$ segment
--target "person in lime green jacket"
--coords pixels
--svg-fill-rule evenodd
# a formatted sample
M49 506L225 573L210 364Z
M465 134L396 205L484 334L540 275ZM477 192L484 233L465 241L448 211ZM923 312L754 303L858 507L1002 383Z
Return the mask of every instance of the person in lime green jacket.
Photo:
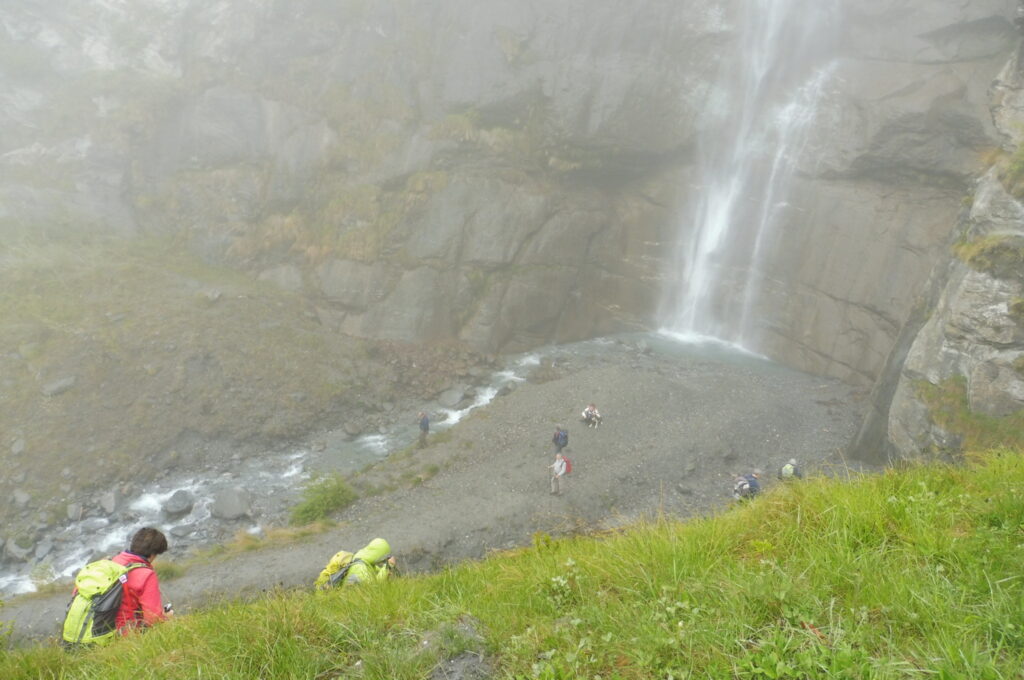
M385 580L396 566L396 560L391 554L391 549L387 541L382 538L375 538L368 544L354 555L345 578L345 584L354 584Z

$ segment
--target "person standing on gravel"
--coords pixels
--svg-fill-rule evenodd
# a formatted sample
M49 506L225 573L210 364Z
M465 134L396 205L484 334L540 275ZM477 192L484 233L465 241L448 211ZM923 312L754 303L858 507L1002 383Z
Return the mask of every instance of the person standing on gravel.
M557 426L552 437L552 443L554 444L556 453L560 453L568 444L568 432L560 426Z
M418 413L419 425L419 429L420 431L418 444L420 448L424 448L427 443L427 438L429 431L430 423L428 415L422 411Z
M556 453L554 463L548 467L552 470L551 483L551 494L556 495L560 495L563 489L564 483L564 479L566 472L566 461L561 453Z

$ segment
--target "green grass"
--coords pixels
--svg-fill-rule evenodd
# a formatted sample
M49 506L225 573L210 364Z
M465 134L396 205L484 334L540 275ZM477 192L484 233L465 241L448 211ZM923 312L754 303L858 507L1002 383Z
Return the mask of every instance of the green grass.
M989 274L997 278L1020 280L1024 271L1024 237L1012 235L991 235L971 241L961 241L954 246L954 252L958 257L972 268Z
M980 456L967 466L926 465L845 482L821 478L779 487L763 497L715 517L684 523L665 518L601 536L558 539L539 534L532 546L432 574L327 593L273 593L252 604L228 604L177 619L146 634L100 650L71 656L49 647L9 653L0 660L0 678L375 678L391 680L428 677L440 661L463 652L484 653L496 678L850 678L1016 679L1024 662L1024 583L1020 569L1024 546L1024 458L1006 449ZM482 639L465 634L459 624L469 620Z
M335 474L323 477L314 481L303 490L303 500L291 509L290 518L292 526L302 526L327 519L334 513L346 507L356 500L358 495L343 476Z
M1014 298L1009 305L1010 317L1019 325L1024 326L1024 298Z
M1002 160L999 176L1002 183L1007 191L1016 198L1024 197L1024 145L1020 145L1009 157Z

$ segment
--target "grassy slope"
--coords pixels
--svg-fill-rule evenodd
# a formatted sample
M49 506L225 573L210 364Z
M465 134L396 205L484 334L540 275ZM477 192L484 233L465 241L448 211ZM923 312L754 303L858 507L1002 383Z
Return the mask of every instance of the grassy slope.
M91 653L69 656L51 647L10 654L0 661L0 678L187 678L424 678L441 659L480 650L494 663L495 677L588 678L712 677L717 678L1016 678L1024 660L1024 613L1019 565L1024 551L1024 460L1013 451L990 453L968 467L922 466L846 483L821 479L781 488L751 504L702 521L683 523L667 520L609 535L552 541L539 536L534 546L432 575L325 594L293 593L247 605L230 604L166 624L149 634ZM481 647L464 631L468 621L484 638Z

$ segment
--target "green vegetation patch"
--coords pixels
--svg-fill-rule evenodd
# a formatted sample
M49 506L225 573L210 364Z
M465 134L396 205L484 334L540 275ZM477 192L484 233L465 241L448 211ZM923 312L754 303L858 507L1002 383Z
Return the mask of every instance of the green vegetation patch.
M332 514L346 507L356 500L358 495L343 476L336 474L319 478L307 486L302 492L303 500L291 510L291 525L301 526L328 519Z
M968 405L966 379L958 376L936 385L922 381L915 386L917 394L928 408L934 422L949 431L962 436L964 451L981 450L1002 446L1024 449L1024 410L1005 416L999 417L973 412Z
M715 517L685 523L662 519L601 536L554 540L542 534L534 545L424 576L413 576L329 592L280 592L249 604L233 603L175 619L147 633L92 652L68 655L53 647L14 652L0 658L0 678L138 678L142 668L147 678L366 678L396 680L430 677L447 660L468 650L475 660L482 655L490 670L486 678L655 678L790 679L1013 678L1024 664L1024 579L1019 578L1024 526L1024 462L1019 451L1002 450L976 457L965 467L928 465L845 481L821 478L779 487L756 500Z
M1017 279L1024 277L1024 237L1012 235L992 235L977 240L960 242L954 248L955 254L970 267L998 278Z
M1016 198L1020 198L1024 197L1024 145L1020 145L1009 157L1000 159L1000 167L998 175L1000 180L1007 192Z
M1009 310L1011 318L1018 324L1024 326L1024 299L1020 298L1014 298L1009 305Z

